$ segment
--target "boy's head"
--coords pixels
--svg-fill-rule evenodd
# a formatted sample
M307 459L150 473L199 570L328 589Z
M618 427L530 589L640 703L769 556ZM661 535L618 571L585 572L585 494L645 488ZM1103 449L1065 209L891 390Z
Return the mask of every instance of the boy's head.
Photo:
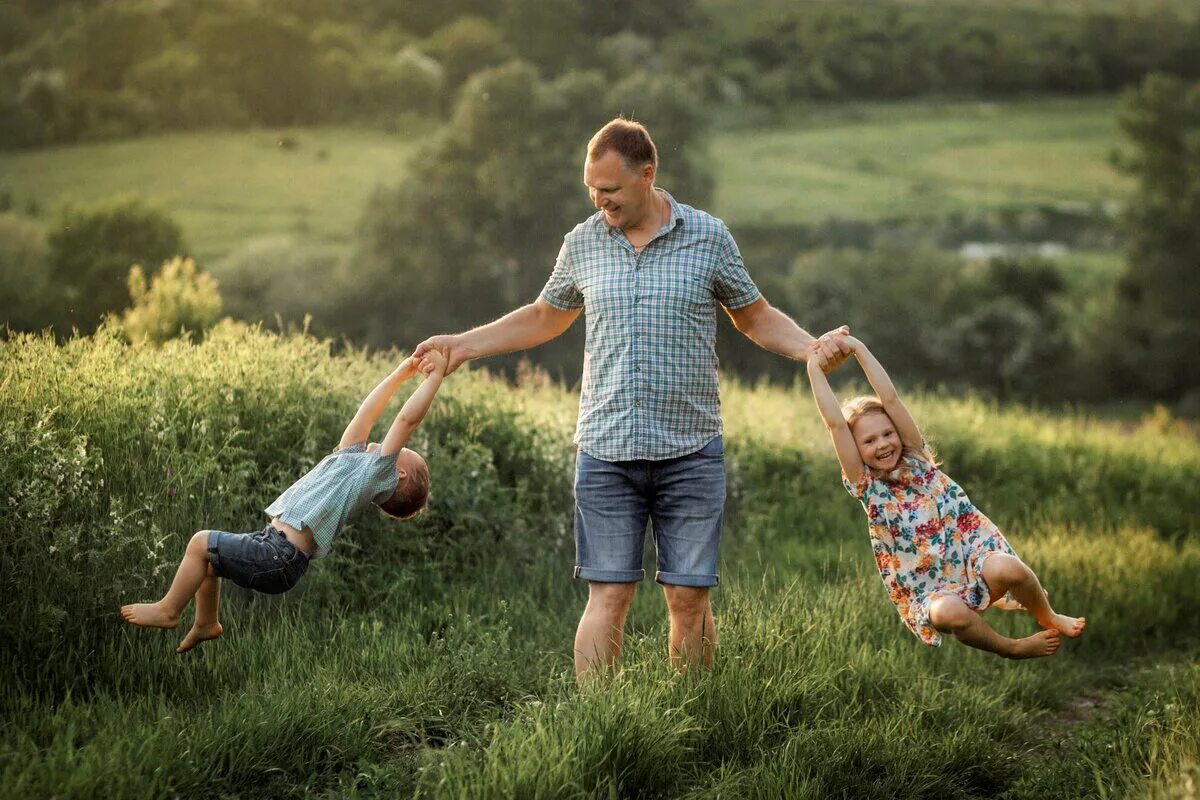
M389 498L378 504L383 511L393 517L401 519L411 518L424 509L427 502L430 488L430 478L427 464L420 454L404 447L397 456L398 479L396 488Z

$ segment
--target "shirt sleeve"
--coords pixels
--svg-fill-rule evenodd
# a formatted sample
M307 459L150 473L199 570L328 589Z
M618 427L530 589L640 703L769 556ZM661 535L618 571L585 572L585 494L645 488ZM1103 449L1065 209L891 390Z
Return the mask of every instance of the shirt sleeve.
M562 311L568 311L582 308L584 304L584 299L575 282L570 262L568 242L565 238L553 270L540 295L543 300L555 308Z
M720 259L715 280L714 293L720 303L730 309L738 309L753 303L762 296L758 288L747 272L739 249L733 237L726 227L722 227L724 239L720 251Z

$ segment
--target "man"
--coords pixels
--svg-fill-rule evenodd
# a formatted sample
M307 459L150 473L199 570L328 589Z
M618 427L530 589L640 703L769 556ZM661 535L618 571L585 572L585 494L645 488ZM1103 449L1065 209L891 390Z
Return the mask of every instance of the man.
M716 636L708 593L718 581L716 567L726 489L715 344L717 303L723 306L738 330L764 349L801 361L816 351L837 362L849 354L836 331L816 340L783 313L769 305L747 273L734 240L721 220L682 204L654 185L658 154L648 131L639 123L617 117L597 132L588 145L583 178L597 212L567 235L550 278L536 301L464 334L434 336L417 347L414 359L435 348L446 353L448 374L466 360L531 348L562 334L586 309L586 339L579 418L575 441L579 448L575 487L576 576L589 582L589 598L575 638L575 666L580 683L593 670L615 666L619 662L625 618L639 581L643 579L642 548L648 519L652 523L658 558L656 580L663 586L671 623L669 655L677 669L696 661L711 665Z

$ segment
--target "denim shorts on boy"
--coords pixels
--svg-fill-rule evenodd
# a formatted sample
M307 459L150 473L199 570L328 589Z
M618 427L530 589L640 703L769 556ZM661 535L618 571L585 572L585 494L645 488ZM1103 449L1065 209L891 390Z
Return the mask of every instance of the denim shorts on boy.
M722 437L718 435L696 452L672 459L607 462L578 451L575 487L576 578L601 582L635 582L643 579L642 556L647 520L651 522L657 553L656 581L664 584L710 588L718 583L717 562L726 492L726 482Z
M290 542L281 531L268 524L262 531L254 533L234 533L215 531L208 531L208 557L216 576L228 579L245 588L268 594L279 594L287 591L297 584L308 568L309 558Z

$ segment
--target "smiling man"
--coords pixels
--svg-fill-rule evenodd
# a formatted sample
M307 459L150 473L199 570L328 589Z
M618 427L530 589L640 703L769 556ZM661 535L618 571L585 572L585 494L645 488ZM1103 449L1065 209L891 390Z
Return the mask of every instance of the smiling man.
M682 203L654 185L658 163L656 147L644 125L618 117L604 126L588 143L583 178L597 212L566 236L551 275L537 300L489 324L461 334L434 336L417 347L415 359L432 347L446 352L449 373L466 360L535 347L563 333L585 310L586 342L576 443L579 449L575 480L576 577L589 583L589 597L575 638L575 666L580 681L594 670L618 664L626 615L641 579L644 536L649 521L657 550L656 581L663 586L670 617L670 658L678 668L697 661L710 666L716 639L709 594L718 581L717 562L725 497L725 474L715 346L717 307L724 307L737 329L765 350L805 361L815 339L764 299L747 272L731 234L720 220ZM837 330L822 337L814 346L836 361L850 354Z

